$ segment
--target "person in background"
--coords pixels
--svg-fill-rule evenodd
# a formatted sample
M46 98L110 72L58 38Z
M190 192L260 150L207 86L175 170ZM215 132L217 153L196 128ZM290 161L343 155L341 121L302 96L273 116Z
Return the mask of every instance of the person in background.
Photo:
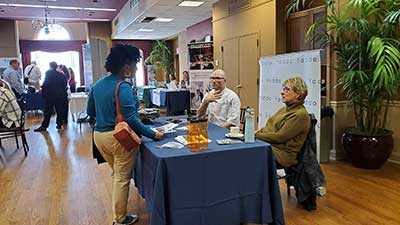
M182 89L189 89L190 87L189 79L189 75L188 71L184 71L183 74L183 79L181 80L180 87Z
M118 83L128 78L134 77L137 69L136 66L141 57L139 49L129 45L115 45L110 51L105 64L106 71L112 73L98 80L92 88L89 94L87 109L87 114L91 117L96 117L94 129L94 141L100 153L108 163L113 171L113 186L112 195L113 215L114 225L126 225L135 223L138 219L138 215L127 215L127 207L130 182L135 165L138 149L133 149L130 151L126 151L113 136L116 119L115 90ZM128 83L124 82L120 86L118 95L121 112L125 120L136 134L145 136L155 140L159 140L163 137L162 133L153 131L150 127L145 126L141 121L138 114L139 100Z
M62 118L63 124L67 124L68 122L69 105L68 96L68 84L66 88L67 95L63 102L64 102L62 110L63 110L63 116ZM63 74L67 80L68 82L70 78L70 74L68 68L64 65L59 65L59 67L62 75Z
M303 79L299 77L295 77L284 81L282 92L281 91L282 101L286 105L280 109L272 116L268 120L265 126L256 132L256 137L271 144L275 160L278 168L289 167L297 163L297 155L300 151L307 137L311 122L309 115L304 105L304 101L307 95L307 86Z
M213 90L212 90L206 94L198 110L197 114L199 117L208 116L208 121L222 127L228 128L232 126L239 126L240 122L240 106L241 104L239 98L236 93L226 87L226 76L224 70L216 69L212 74L210 78Z
M56 121L57 129L61 129L62 127L64 115L64 108L65 100L67 97L67 81L66 76L57 71L58 66L56 62L50 62L50 69L46 72L45 79L42 86L42 94L45 100L44 118L42 123L40 127L33 131L38 132L46 131L49 125L52 114L54 107L57 115Z
M158 87L158 82L156 78L156 74L154 73L150 73L149 76L148 82L148 86L153 87Z
M28 86L36 88L34 89L39 91L40 87L41 73L40 69L37 65L36 61L32 61L31 64L26 67L24 73L24 77L27 78L28 78L29 84L28 82Z
M178 87L175 75L171 74L170 75L170 81L167 85L168 90L177 90L178 88Z
M11 87L13 91L17 98L18 99L22 96L23 92L23 88L22 77L20 77L18 69L19 69L19 61L16 59L10 60L9 65L9 66L3 73L3 79L10 84Z
M19 127L20 125L20 121L22 112L17 102L17 100L14 94L8 89L4 83L1 83L0 86L0 128L4 128Z
M69 80L69 85L71 93L75 93L76 91L76 84L75 75L73 70L70 66L68 69L70 77Z

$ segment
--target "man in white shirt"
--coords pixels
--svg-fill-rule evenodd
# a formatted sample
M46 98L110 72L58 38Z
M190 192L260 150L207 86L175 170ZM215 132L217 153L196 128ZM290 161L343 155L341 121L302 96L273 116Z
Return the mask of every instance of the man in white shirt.
M40 88L41 73L40 69L37 65L35 61L32 61L31 64L26 67L23 75L29 79L29 86L33 86L36 90L39 90Z
M240 102L239 98L236 93L226 87L226 80L225 71L218 69L213 72L210 78L211 83L213 90L212 90L206 94L198 111L197 116L201 117L207 115L210 122L222 127L228 128L232 126L240 126Z

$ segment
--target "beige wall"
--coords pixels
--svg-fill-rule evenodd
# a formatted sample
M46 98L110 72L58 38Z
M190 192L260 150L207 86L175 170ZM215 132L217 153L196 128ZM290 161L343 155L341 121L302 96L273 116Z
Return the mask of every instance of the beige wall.
M0 36L0 57L18 57L19 48L18 39L18 32L16 28L16 23L14 20L10 20L0 19L0 25L1 29Z
M225 40L251 34L257 33L260 38L260 52L262 56L274 55L276 52L276 35L275 0L257 0L251 1L251 6L247 8L234 13L229 13L228 9L227 0L221 0L213 5L213 24L214 46L214 56L217 67L221 68L222 58L221 46L224 39Z
M88 24L88 32L89 38L93 38L100 39L105 41L107 45L107 50L108 50L112 47L112 43L111 34L112 34L111 27L111 23L109 22L91 22L89 23Z
M180 76L182 75L183 71L188 71L189 69L189 64L188 47L187 45L189 41L187 38L186 33L186 31L184 31L178 34L178 42L179 60L179 66Z
M70 33L71 39L72 40L87 40L87 27L86 23L64 23L58 22L56 23L62 26ZM32 26L32 22L30 21L18 21L17 24L18 24L19 38L22 40L37 40L37 33L34 32Z

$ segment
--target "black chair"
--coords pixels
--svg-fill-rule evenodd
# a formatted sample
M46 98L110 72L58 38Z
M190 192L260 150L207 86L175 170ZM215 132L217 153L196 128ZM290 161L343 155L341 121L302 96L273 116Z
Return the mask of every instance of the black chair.
M19 146L18 137L21 137L25 156L27 156L27 152L29 151L29 148L25 134L25 132L29 132L29 129L25 128L25 113L23 103L19 104L22 105L21 110L20 126L19 127L5 128L0 128L0 142L0 146L2 146L2 142L1 141L4 139L15 138L17 149L19 149Z
M290 186L294 186L294 180L299 171L297 168L298 164L296 164L289 167L285 167L277 166L277 169L284 169L285 173L285 176L283 177L279 177L279 179L285 179L285 181L287 185L287 192L288 196L291 196ZM300 151L297 155L297 160L298 158L298 157L304 150L304 144ZM310 127L310 130L308 136L307 134L307 139L311 138L310 136L310 132L312 128ZM310 119L313 117L310 113ZM311 122L311 126L313 125L312 120ZM306 139L305 143L307 141Z
M81 86L76 88L76 92L86 92L86 87L85 86Z
M244 108L240 108L240 129L244 134L245 126L245 114L246 110L248 107Z
M294 186L296 190L296 196L298 200L303 206L306 210L310 211L316 209L316 192L315 188L321 186L325 184L325 179L321 169L315 155L316 145L316 139L315 126L317 122L313 114L310 114L311 124L306 140L301 150L297 155L298 163L289 167L284 168L286 176L281 178L284 178L287 186L287 193L289 197L291 195L290 191L290 187ZM310 177L309 171L313 171L314 177ZM304 194L306 189L308 194ZM307 184L307 188L303 185ZM307 198L303 197L307 195Z

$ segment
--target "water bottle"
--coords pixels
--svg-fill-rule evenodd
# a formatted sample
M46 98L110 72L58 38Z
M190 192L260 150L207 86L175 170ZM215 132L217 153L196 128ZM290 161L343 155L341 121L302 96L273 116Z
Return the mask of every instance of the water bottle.
M254 143L255 141L255 136L254 119L254 109L250 108L247 108L245 114L245 143Z

